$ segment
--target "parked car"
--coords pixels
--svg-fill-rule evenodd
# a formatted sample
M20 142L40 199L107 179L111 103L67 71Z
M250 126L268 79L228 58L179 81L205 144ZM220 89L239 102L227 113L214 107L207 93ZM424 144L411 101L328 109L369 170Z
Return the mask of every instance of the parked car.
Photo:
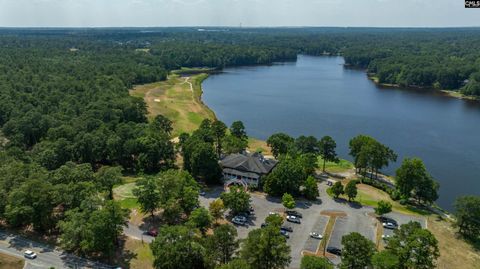
M391 237L392 236L383 234L382 237L383 240L387 240L391 238Z
M302 214L297 211L292 210L288 210L285 212L287 215L294 216L300 218L302 218Z
M148 236L149 235L153 237L159 236L158 235L158 230L154 228L147 231Z
M280 229L280 232L284 237L289 238L290 237L288 232L282 229Z
M30 250L26 250L24 253L24 257L30 259L35 259L37 256L38 255L34 252Z
M383 225L384 228L391 229L396 229L397 227L397 225L393 223L389 222L384 222Z
M310 237L317 239L322 239L323 237L323 236L315 232L310 232Z
M327 181L327 185L329 186L333 186L333 182L331 181Z
M289 232L293 232L293 228L288 226L282 226L281 229Z
M253 214L254 212L254 208L251 206L249 209L250 214Z
M266 223L262 223L261 226L261 228L264 228L268 225Z
M342 251L341 250L341 249L334 247L327 247L327 252L331 253L338 256L341 256Z
M391 218L383 216L382 216L378 218L380 222L385 223L391 223L397 226L398 226L398 225L397 221Z
M275 212L269 212L269 215L279 215L279 213Z
M232 219L232 221L233 223L239 225L245 225L247 221L247 218L243 216L238 215L236 216Z
M287 221L294 223L300 224L301 222L299 218L295 216L288 215L287 217Z
M203 190L202 189L199 193L200 196L205 196L206 194L207 193Z

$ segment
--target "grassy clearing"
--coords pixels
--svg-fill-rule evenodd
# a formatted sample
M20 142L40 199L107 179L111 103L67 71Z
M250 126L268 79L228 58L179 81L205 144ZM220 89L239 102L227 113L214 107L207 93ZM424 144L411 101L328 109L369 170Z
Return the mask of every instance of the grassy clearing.
M166 81L136 86L130 93L133 96L139 97L144 99L148 107L149 117L152 118L160 114L165 116L172 120L174 130L172 135L176 136L183 132L191 132L197 128L203 119L215 119L215 115L201 100L202 91L201 86L201 82L209 76L205 73L192 75L187 77L182 77L177 74L170 75Z
M326 162L325 166L325 170L328 172L335 173L339 173L346 172L354 168L354 164L349 161L344 159L340 159L339 163L330 162ZM323 160L319 155L318 160L318 164L320 169L324 168L323 167Z
M149 117L152 118L160 114L165 116L173 121L173 136L177 136L183 132L191 133L198 128L201 122L205 119L209 119L214 120L216 117L213 111L204 104L201 99L202 93L201 83L208 77L208 74L213 69L183 68L180 70L173 71L169 78L165 81L136 86L130 93L133 96L143 98L147 104ZM249 138L249 144L248 149L251 151L260 151L266 155L271 155L271 150L265 142L254 138ZM180 74L191 74L188 76L180 76ZM207 73L199 73L203 71Z
M153 268L153 255L150 248L148 243L143 243L139 240L128 238L125 244L125 251L130 252L133 257L129 264L131 269L146 269Z
M0 254L0 269L20 269L24 268L25 260L17 257L11 256L1 253Z
M137 208L139 207L138 202L136 198L133 194L132 191L135 187L134 178L132 178L124 184L117 186L113 189L114 195L114 199L120 202L120 204L123 208L132 209Z
M480 252L476 250L470 245L457 236L456 231L449 221L439 219L438 216L433 216L433 215L427 218L428 228L435 236L439 242L440 256L438 260L438 268L441 269L458 268L469 269L480 268Z
M260 152L265 155L270 155L272 154L271 149L267 144L265 141L260 140L253 138L249 138L248 141L248 150L252 152Z

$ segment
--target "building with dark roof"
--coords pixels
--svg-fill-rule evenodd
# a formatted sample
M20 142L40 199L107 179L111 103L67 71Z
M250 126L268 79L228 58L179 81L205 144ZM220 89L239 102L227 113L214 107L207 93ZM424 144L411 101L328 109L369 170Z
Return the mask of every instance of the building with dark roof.
M279 163L275 160L267 159L260 153L239 153L237 154L232 154L225 157L220 161L221 167L222 165L224 182L228 185L233 184L241 184L247 186L258 186L262 177L270 173L273 168Z

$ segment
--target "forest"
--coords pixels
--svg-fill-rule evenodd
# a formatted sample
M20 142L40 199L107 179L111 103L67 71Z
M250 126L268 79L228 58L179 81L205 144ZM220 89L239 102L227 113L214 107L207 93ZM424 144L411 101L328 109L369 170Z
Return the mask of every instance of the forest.
M121 228L126 212L110 199L112 189L122 173L135 174L154 174L175 168L176 147L171 141L171 123L162 116L148 122L146 105L143 100L128 95L133 85L165 80L170 71L184 67L210 67L220 69L228 66L265 65L280 61L294 61L298 54L321 55L343 55L348 66L365 69L381 83L413 87L457 90L467 95L480 95L480 29L425 29L301 28L295 29L207 28L200 31L195 28L155 28L143 29L129 28L125 29L0 29L0 218L13 227L31 226L40 233L73 235L75 225L91 225L85 228L91 232L86 237L95 239L93 243L69 242L72 246L82 245L84 254L99 252L110 253ZM205 169L192 162L185 164L199 174ZM104 194L107 199L100 199L99 194ZM115 214L119 219L108 218Z

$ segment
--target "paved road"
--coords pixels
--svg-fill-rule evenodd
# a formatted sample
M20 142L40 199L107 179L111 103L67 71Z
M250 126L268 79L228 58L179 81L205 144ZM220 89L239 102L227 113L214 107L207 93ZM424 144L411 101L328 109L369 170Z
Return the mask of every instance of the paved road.
M131 238L139 240L143 240L144 242L151 243L154 239L155 238L149 235L145 233L147 232L141 229L137 226L131 223L128 223L128 226L124 227L124 234Z
M26 260L25 268L49 268L53 267L57 269L64 268L114 268L114 267L84 259L68 253L55 249L50 246L29 240L15 234L9 233L4 231L0 231L0 252L10 255L23 258L23 252L27 249L37 252L37 258L33 260Z

